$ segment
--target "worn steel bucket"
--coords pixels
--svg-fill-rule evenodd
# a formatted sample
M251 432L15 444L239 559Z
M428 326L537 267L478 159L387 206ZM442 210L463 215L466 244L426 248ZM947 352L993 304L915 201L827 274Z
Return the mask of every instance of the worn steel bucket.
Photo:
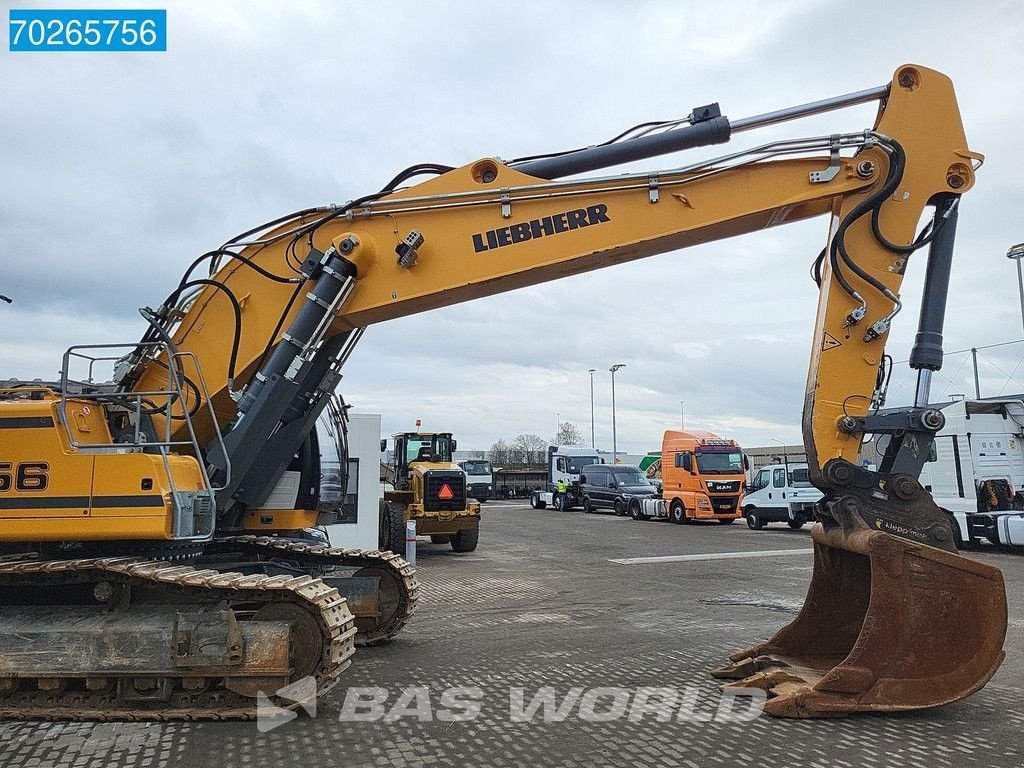
M737 680L726 687L759 687L769 692L764 712L785 717L829 717L864 711L898 711L942 705L968 696L983 687L1002 663L1008 608L1000 570L947 550L892 535L841 515L820 517L812 529L815 570L801 613L768 641L730 656L733 663L711 673L716 677ZM827 504L830 513L835 513L836 504Z

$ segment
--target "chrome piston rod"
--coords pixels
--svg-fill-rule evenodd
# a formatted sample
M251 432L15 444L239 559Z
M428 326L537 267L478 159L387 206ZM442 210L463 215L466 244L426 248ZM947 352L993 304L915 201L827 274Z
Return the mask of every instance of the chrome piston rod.
M754 129L825 112L832 111L873 101L879 101L889 94L889 84L877 87L800 105L729 122L733 133Z

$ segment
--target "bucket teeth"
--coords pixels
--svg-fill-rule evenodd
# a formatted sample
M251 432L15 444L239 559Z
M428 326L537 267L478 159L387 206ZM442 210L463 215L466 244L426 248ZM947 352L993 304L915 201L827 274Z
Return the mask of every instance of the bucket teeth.
M758 656L745 658L730 664L725 665L711 671L711 675L718 679L742 680L765 670L789 666L786 662L767 656Z
M723 689L759 688L767 692L769 696L782 695L807 688L807 681L780 668L773 668L763 671L759 671L740 680L722 685Z

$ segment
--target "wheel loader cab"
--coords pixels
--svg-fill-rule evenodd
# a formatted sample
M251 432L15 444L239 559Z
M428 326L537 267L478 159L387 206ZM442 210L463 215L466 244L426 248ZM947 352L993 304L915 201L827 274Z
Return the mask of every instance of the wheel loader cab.
M409 489L411 465L415 463L450 464L455 446L451 433L424 433L413 432L394 434L394 450L391 461L395 478L395 488L400 490Z

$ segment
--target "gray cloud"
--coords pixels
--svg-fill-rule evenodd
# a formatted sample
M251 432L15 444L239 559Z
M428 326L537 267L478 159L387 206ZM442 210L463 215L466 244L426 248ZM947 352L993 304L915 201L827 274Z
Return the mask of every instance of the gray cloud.
M972 6L969 26L956 2L849 3L730 3L712 7L663 2L405 4L194 2L171 4L167 54L47 55L0 53L4 192L0 197L0 290L17 301L0 307L0 378L50 376L70 343L132 340L143 332L135 307L160 303L193 257L251 225L307 205L346 200L376 189L399 169L421 161L461 164L489 154L507 157L592 144L640 121L685 115L692 106L716 100L735 118L879 84L901 63L914 60L947 72L956 84L972 147L988 155L976 188L964 200L946 331L949 350L1021 338L1015 273L1003 253L1024 237L1016 223L1024 198L1016 170L1024 108L1017 97L1024 56L1016 41L1024 10L1010 2ZM590 433L590 367L595 369L597 443L611 446L609 364L624 362L616 387L619 445L635 453L657 447L662 429L679 423L679 400L685 400L687 425L717 428L749 444L797 440L816 295L806 270L825 240L827 222L819 220L686 250L372 327L350 361L341 391L360 409L382 411L386 431L407 427L416 419L460 433L461 446L483 448L519 432L554 433L556 412ZM871 124L870 106L765 131L764 138L858 129ZM895 359L906 359L913 336L923 269L917 258L904 282L905 308L890 341ZM997 394L1024 355L1022 345L984 351L982 394ZM974 385L962 355L950 357L942 392ZM763 141L743 134L737 147Z

